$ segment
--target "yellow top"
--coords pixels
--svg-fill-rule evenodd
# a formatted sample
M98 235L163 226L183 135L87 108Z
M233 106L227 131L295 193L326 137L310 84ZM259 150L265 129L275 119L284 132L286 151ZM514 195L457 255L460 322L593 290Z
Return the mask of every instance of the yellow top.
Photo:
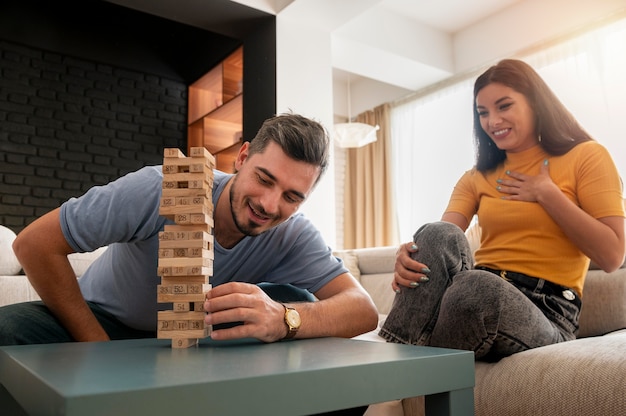
M545 159L549 159L549 170L551 178L568 198L593 217L624 216L622 186L618 172L608 151L596 141L580 143L563 156L549 156L539 145L520 153L507 154L507 158L502 164L486 173L479 172L474 168L466 172L457 183L451 196L446 212L461 213L469 222L476 213L482 230L480 247L475 254L476 265L502 270L507 270L541 278L573 289L581 296L589 260L566 236L560 228L538 203L504 200L496 188L498 178L505 178L508 170L530 175L537 175Z

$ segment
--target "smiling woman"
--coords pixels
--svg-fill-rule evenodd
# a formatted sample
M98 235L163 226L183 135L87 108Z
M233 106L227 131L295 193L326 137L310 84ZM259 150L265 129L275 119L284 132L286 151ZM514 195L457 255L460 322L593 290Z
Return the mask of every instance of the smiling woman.
M427 222L418 228L411 240L397 250L392 287L396 293L393 305L378 334L389 342L470 350L478 361L496 361L527 350L576 339L582 305L583 288L590 259L596 261L608 274L621 266L626 248L624 224L623 183L608 151L585 131L535 70L521 59L503 59L476 78L473 90L475 165L464 173L456 183L440 221ZM464 233L475 216L482 230L479 247L473 252Z
M449 193L459 176L473 164L474 152L472 145L472 86L476 73L470 73L467 78L411 101L398 104L391 109L391 133L393 142L394 182L401 242L410 239L414 229L424 222L437 220L447 205ZM626 48L626 18L567 41L523 57L540 75L586 130L610 152L622 178L626 178L626 143L621 136L626 127L626 119L620 114L626 106L626 58L623 53Z

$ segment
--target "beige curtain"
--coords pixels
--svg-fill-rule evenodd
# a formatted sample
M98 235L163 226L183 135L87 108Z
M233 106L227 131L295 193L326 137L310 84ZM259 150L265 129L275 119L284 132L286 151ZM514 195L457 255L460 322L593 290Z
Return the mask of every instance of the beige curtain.
M363 113L357 117L356 121L373 125L379 125L381 129L377 133L377 141L357 149L347 149L346 156L346 171L344 195L344 249L394 245L399 243L398 230L395 205L393 194L391 161L392 159L389 122L389 116L390 108L389 104L384 104L371 111Z

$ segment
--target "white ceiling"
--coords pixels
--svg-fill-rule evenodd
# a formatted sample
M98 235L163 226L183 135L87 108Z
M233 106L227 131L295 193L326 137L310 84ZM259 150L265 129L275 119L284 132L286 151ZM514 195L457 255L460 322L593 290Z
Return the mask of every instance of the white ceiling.
M381 2L383 7L416 21L451 34L453 34L521 0L404 0L385 0Z
M331 32L334 96L345 94L348 81L352 92L352 113L355 114L385 102L391 101L455 75L469 70L574 30L610 14L626 12L626 0L175 0L106 0L119 4L188 24L229 35L228 31L238 26L230 23L230 14L249 11L273 14ZM226 20L226 24L215 26L220 19ZM345 111L336 110L335 114L347 115ZM339 106L335 98L335 107L345 107L345 101Z

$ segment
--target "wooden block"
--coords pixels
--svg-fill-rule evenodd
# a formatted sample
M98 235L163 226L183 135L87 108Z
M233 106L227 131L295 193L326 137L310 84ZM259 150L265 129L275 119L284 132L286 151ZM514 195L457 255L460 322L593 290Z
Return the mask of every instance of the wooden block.
M159 249L159 258L179 258L183 257L194 258L201 257L209 259L213 259L214 255L214 251L202 248L189 248L186 247L182 248L169 248Z
M193 310L192 308L195 303L187 302L173 302L172 309L172 311L179 313L182 312L188 312Z
M157 286L157 294L175 295L200 294L204 294L202 286L202 283L184 283L179 283L161 284Z
M162 198L190 197L198 196L207 198L211 200L212 190L212 182L211 184L211 188L204 189L174 188L162 188Z
M208 258L200 257L175 257L173 258L160 258L158 261L158 267L212 267L213 263L212 259ZM196 274L190 274L192 276Z
M162 183L162 188L165 192L165 190L183 189L188 189L201 190L207 193L212 191L213 182L202 178L203 179L179 180L164 180Z
M186 196L182 197L175 197L174 202L175 206L180 206L195 205L202 206L208 206L212 207L213 203L211 199L205 196Z
M206 313L193 311L189 312L181 312L181 313L170 311L158 311L158 321L192 320L203 320Z
M185 302L202 302L206 299L204 293L192 294L177 294L161 293L157 293L157 302L160 303Z
M196 338L176 338L172 339L172 348L186 348L193 347L197 345L199 340Z
M190 149L189 156L195 158L205 158L210 161L213 165L214 167L215 163L215 158L206 148L202 147L191 147Z
M182 187L191 188L193 187L185 184L185 183L196 182L202 183L203 182L207 184L212 184L213 180L213 172L211 171L209 172L192 172L172 173L163 175L163 183L172 183L181 184L181 186L163 186L163 188L177 188ZM193 186L195 188L199 188L202 186Z
M181 150L177 148L165 148L164 151L164 158L184 158L185 156Z
M160 339L188 338L204 338L210 335L211 327L201 329L193 330L167 330L157 331L157 338Z
M165 207L179 209L186 209L186 207L206 207L211 214L213 211L213 203L211 199L204 195L194 195L192 196L162 196L160 200L160 209L163 209ZM206 212L204 211L198 210L197 212ZM160 211L161 215L163 213Z
M191 225L196 224L207 224L211 227L213 227L214 226L213 217L212 215L206 214L190 214L190 223Z
M209 280L209 276L162 276L161 279L161 284L165 285L169 285L182 283L193 284L199 284L203 285L208 284ZM205 292L211 288L203 288L201 289Z
M173 338L178 337L201 338L205 336L207 330L210 330L210 326L205 323L204 316L207 314L203 312L183 312L161 311L159 315L157 330L157 338ZM161 319L161 313L162 312L168 312L172 319ZM198 314L197 318L186 319L185 315L189 315L191 314Z
M213 271L212 267L188 267L157 267L157 275L162 277L173 276L212 276ZM163 302L169 302L168 300Z
M213 242L213 236L207 232L203 230L191 229L186 230L185 228L171 228L167 224L164 228L164 231L159 232L159 242L174 241L184 241L191 242L204 241ZM170 247L162 247L165 248L172 248Z
M212 215L204 213L186 213L182 214L173 214L173 219L176 224L183 225L208 224L211 228L214 225ZM172 216L165 216L168 218L172 217Z
M201 248L205 249L212 250L213 244L212 240L163 240L159 242L161 247L165 249L172 248L170 249L179 248Z
M174 257L174 255L175 249L171 248L163 249L159 248L158 253L158 257L161 258L169 258Z
M171 205L167 206L162 204L159 208L159 214L163 216L173 216L185 214L190 214L213 215L213 207L211 202L210 204L198 205Z
M204 172L209 173L212 175L214 175L213 169L215 168L214 164L211 163L207 161L204 163L191 163L188 168L189 168L189 172Z
M183 225L177 225L169 224L164 226L164 231L187 231L185 232L192 231L203 231L210 235L213 229L205 224Z
M178 158L164 158L162 171L164 174L171 173L175 173L185 171L192 171L191 166L194 166L194 169L198 169L198 171L208 172L212 172L214 167L214 163L209 159L205 159L194 157L182 157Z

